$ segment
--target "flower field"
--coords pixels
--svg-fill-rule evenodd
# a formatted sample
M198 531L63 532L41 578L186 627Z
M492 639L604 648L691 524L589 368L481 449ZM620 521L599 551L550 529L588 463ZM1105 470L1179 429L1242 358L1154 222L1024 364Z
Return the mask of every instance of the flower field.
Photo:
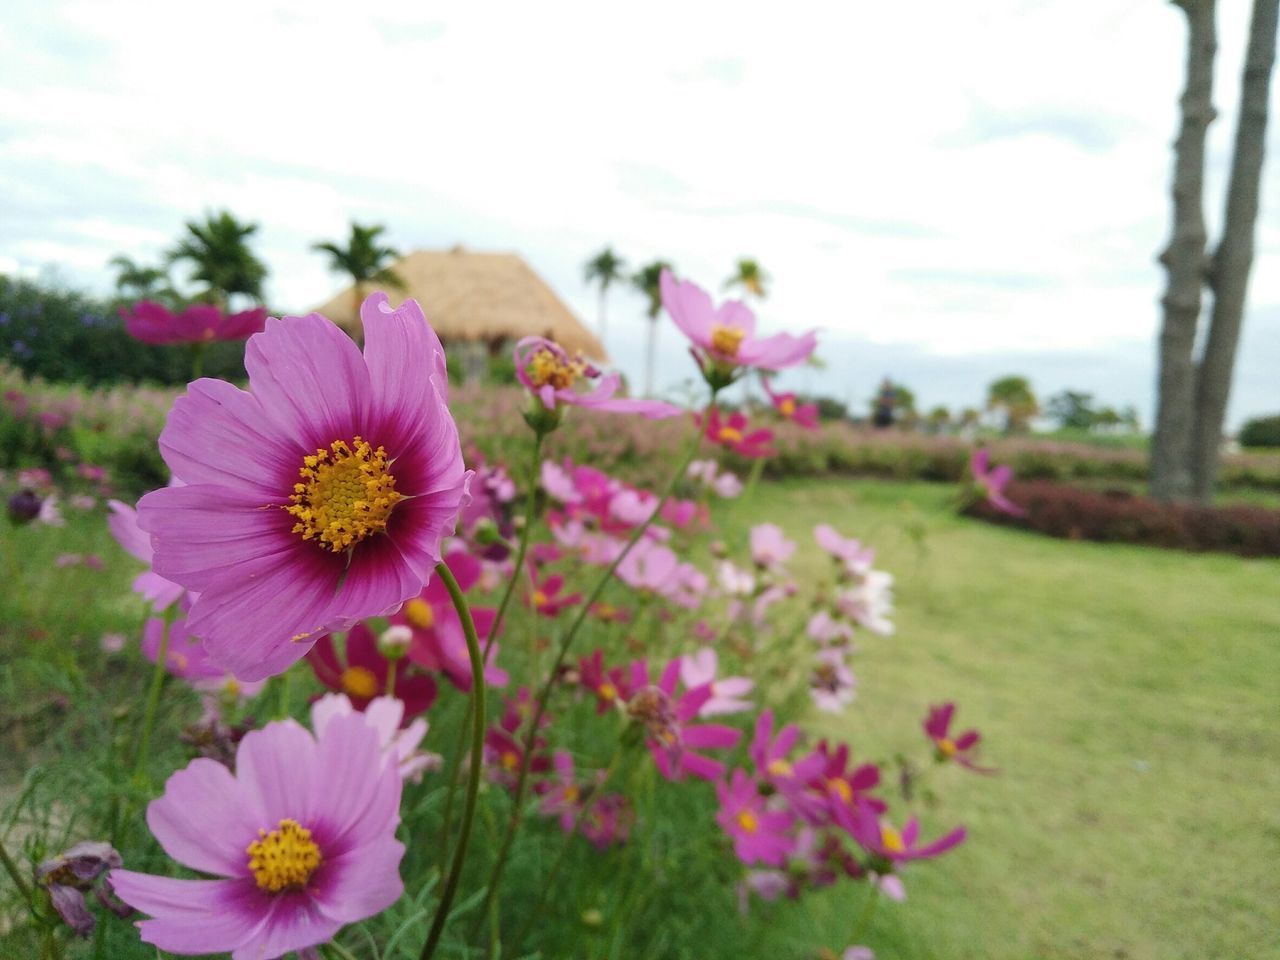
M1275 562L1193 557L1042 541L954 516L955 494L935 487L742 479L743 460L783 459L788 434L717 406L718 392L742 377L803 362L814 337L759 336L749 312L663 274L663 304L691 344L707 392L694 417L668 403L618 397L619 381L538 337L517 346L522 395L460 396L447 385L443 350L415 305L366 300L364 353L323 317L268 321L245 347L250 389L198 379L167 410L155 487L138 501L113 499L112 473L86 458L94 409L52 410L32 400L10 423L45 460L14 465L22 490L9 500L1 629L5 901L0 945L20 956L142 958L162 954L426 959L433 956L1192 957L1216 949L1258 956L1268 910L1267 799L1275 793L1274 730L1263 722L1276 658ZM1009 513L1009 468L979 453L968 492ZM815 426L793 396L767 394L797 436ZM1185 784L1194 778L1230 798L1212 805Z

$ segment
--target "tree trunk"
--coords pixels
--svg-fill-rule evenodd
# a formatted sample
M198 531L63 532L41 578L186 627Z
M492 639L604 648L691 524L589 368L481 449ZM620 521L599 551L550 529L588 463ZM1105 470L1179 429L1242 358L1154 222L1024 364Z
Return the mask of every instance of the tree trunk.
M1211 322L1197 376L1195 400L1195 429L1190 464L1195 500L1211 502L1218 470L1221 440L1254 252L1254 233L1258 213L1261 175L1264 158L1270 81L1275 58L1279 0L1255 0L1241 87L1240 109L1228 186L1223 232L1211 264L1209 283L1214 295Z
M1185 87L1181 99L1181 128L1175 144L1175 166L1172 190L1174 219L1171 241L1159 258L1168 275L1159 345L1158 406L1152 446L1150 484L1152 497L1163 500L1188 498L1192 491L1190 464L1194 425L1195 371L1193 352L1201 308L1201 293L1205 269L1206 231L1202 202L1206 131L1215 114L1212 104L1212 75L1216 45L1214 20L1216 0L1174 0L1187 16L1188 34Z
M363 327L360 317L360 310L363 302L361 281L353 277L353 323L349 333L352 339L358 344L363 344Z
M607 325L606 309L607 305L607 287L602 285L599 294L598 323L598 332L601 343L607 354L607 345L606 341Z
M645 375L645 397L653 397L655 355L658 323L656 316L648 318L650 324L647 341Z

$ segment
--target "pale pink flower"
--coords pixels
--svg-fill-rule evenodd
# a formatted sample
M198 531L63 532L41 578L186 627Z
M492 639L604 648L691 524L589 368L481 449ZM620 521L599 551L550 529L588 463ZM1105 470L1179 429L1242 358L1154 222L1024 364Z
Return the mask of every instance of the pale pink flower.
M694 653L680 658L680 679L686 688L691 689L707 684L711 687L711 696L698 711L698 717L731 714L751 709L753 705L750 700L742 699L754 689L754 681L745 677L728 677L717 679L718 662L716 653L711 647L703 647Z

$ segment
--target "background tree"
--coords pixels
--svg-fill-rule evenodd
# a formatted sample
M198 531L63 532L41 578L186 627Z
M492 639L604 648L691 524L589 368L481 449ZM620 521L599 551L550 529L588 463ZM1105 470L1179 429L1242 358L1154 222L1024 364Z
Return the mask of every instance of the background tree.
M632 286L643 294L647 300L646 313L649 323L649 327L646 354L645 379L645 396L652 396L654 387L654 367L656 358L657 320L662 308L660 285L661 274L664 269L674 271L668 261L656 260L638 270L631 278Z
M116 271L115 286L117 292L122 298L130 300L153 300L168 301L175 298L168 271L161 267L149 267L137 263L127 256L119 255L109 260L109 265Z
M399 259L400 254L394 247L381 245L378 238L387 230L383 225L363 226L353 221L350 236L345 247L333 242L319 242L312 245L313 250L327 254L329 258L329 268L332 272L342 274L350 278L353 285L353 314L358 317L364 297L364 286L372 282L403 290L405 285L401 277L389 266L390 262Z
M1185 87L1181 100L1181 126L1176 145L1173 190L1174 223L1172 239L1160 258L1168 272L1159 349L1158 405L1152 448L1150 486L1153 497L1166 500L1193 497L1205 503L1211 499L1217 473L1220 447L1252 260L1264 150L1270 79L1274 64L1279 0L1255 0L1243 73L1240 106L1222 237L1211 259L1206 255L1207 237L1203 213L1203 173L1207 129L1215 114L1212 105L1213 62L1216 51L1215 0L1174 0L1188 18L1188 40ZM1207 284L1214 295L1203 354L1197 363L1194 352L1202 309L1202 289Z
M1049 399L1046 406L1046 411L1049 417L1057 421L1062 429L1088 430L1092 428L1097 414L1093 406L1093 396L1088 393L1070 390L1064 390Z
M190 262L192 269L191 280L207 285L203 296L225 307L233 295L242 294L259 303L263 298L262 287L267 275L267 268L249 248L246 240L258 230L258 224L238 222L227 210L216 215L206 214L204 221L186 221L187 234L168 254L169 263Z
M1029 429L1030 422L1039 412L1039 405L1028 379L1017 375L1008 375L993 382L988 386L987 401L987 410L1001 412L1004 418L1004 429L1006 433L1022 433Z
M741 258L736 262L735 271L724 283L724 289L728 290L736 288L759 299L764 299L767 295L766 284L770 283L770 277L765 273L756 260L748 258Z
M595 283L599 287L598 332L602 343L606 340L607 314L607 296L610 286L625 279L625 261L613 253L611 247L606 247L584 265L584 279L589 284Z
M938 405L930 410L925 420L930 433L941 434L949 432L952 425L951 411L944 405Z

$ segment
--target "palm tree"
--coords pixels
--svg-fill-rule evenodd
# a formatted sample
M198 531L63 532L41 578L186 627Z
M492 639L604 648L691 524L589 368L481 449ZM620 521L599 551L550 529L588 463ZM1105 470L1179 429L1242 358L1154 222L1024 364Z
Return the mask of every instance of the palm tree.
M312 250L329 254L331 271L349 276L353 282L353 299L354 315L358 317L363 298L363 286L367 283L382 283L402 290L405 286L403 279L387 263L399 259L400 253L393 247L379 245L378 238L387 229L382 225L363 226L353 221L351 225L351 235L345 248L335 243L325 242L313 244Z
M1010 375L1001 378L991 383L988 389L987 410L1001 410L1005 417L1005 433L1026 432L1031 419L1040 413L1038 403L1028 379L1022 376Z
M584 273L585 280L588 284L595 282L599 287L598 333L602 342L606 339L606 305L607 293L610 285L625 278L625 261L614 254L611 247L607 247L585 264Z
M135 300L151 300L171 298L173 294L167 269L142 266L123 254L109 260L109 265L116 270L115 286L118 294L123 298Z
M766 285L772 279L763 270L755 259L741 258L736 262L735 273L724 282L724 289L740 288L747 294L763 299L767 296Z
M660 287L660 278L663 270L674 271L668 261L656 260L645 266L631 276L631 285L648 299L646 314L650 323L646 354L645 394L650 397L653 392L653 384L657 329L657 319L662 307Z
M187 234L168 255L169 262L189 261L194 267L190 279L207 284L206 296L224 306L234 294L244 294L259 302L263 299L262 286L267 274L267 268L248 247L246 239L258 230L256 223L241 223L225 210L216 215L206 214L204 221L186 221Z

